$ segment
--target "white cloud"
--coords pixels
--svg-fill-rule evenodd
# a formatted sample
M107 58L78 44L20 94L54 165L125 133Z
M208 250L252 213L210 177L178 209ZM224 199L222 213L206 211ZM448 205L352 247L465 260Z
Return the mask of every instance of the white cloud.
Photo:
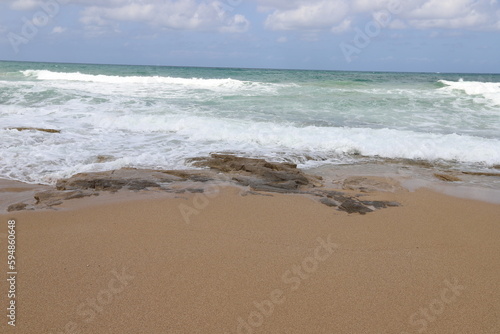
M37 8L40 2L39 0L17 0L13 1L9 1L7 2L11 2L10 7L14 10L32 10Z
M352 19L350 18L346 18L348 19L343 20L339 25L332 27L331 31L336 34L344 33L345 32L351 30L352 26Z
M437 28L452 29L500 30L500 5L498 0L355 0L351 1L335 0L256 0L259 4L259 9L268 13L266 28L273 30L310 30L327 29L335 33L341 33L353 26L366 24L369 17L380 11L392 11L389 29L406 29L410 28L425 29L433 29Z
M489 1L465 0L428 0L420 6L408 10L404 16L410 26L420 29L438 28L451 29L460 29L464 28L481 29L491 29L498 20L498 16L491 12L492 6L498 6L497 4Z
M219 29L221 32L240 33L245 32L249 29L250 23L243 15L242 15L237 14L232 17L226 21L228 23L225 25L220 27Z
M472 10L473 10L473 6L476 1L472 0L428 0L420 6L416 6L408 12L407 16L417 19L451 19L463 16Z
M80 9L80 20L88 29L108 26L116 30L121 22L138 22L168 29L185 30L206 30L224 32L246 32L250 26L250 21L237 10L241 2L254 2L258 4L258 9L267 14L265 25L267 29L280 31L292 30L315 31L323 30L338 34L346 32L357 26L364 26L376 12L399 7L400 11L393 13L387 29L461 29L484 30L500 30L500 1L496 0L106 0L0 0L13 10L24 11L34 11L42 9L42 3L57 2L60 6L73 5Z
M412 0L407 1L399 0L353 0L352 3L352 8L353 12L367 13L387 9L391 8L393 6L401 5L404 3L412 2Z
M394 19L394 20L390 22L389 27L390 29L399 30L405 29L408 28L407 24L402 20L398 19Z
M305 32L300 35L300 40L307 42L317 42L320 40L319 36L317 32Z
M317 0L312 0L307 2L302 0L258 0L259 4L261 5L257 8L261 11L270 11L278 9L283 10L292 9L296 8L302 4L305 3L313 3Z
M305 2L295 8L287 9L276 9L273 13L269 15L265 23L266 27L273 30L284 30L307 29L311 30L328 28L342 21L348 12L348 6L344 0L324 0L322 1L313 1Z
M64 33L67 29L63 27L59 26L57 26L53 28L52 31L53 34L59 34Z
M72 4L82 7L80 21L86 26L103 26L108 25L113 26L121 22L141 22L169 29L186 30L208 30L224 32L244 32L249 28L250 22L241 14L231 13L237 11L227 1L219 0L113 0L106 1L93 0L0 0L9 3L11 9L23 11L41 9L40 4L48 2L55 2L61 6Z
M107 4L102 4L102 2L87 7L83 10L81 20L85 25L103 25L113 22L141 22L169 29L184 30L216 30L222 32L243 32L247 30L249 26L249 22L242 14L229 15L229 9L222 2L214 1L177 0L157 1L153 0L131 1L114 0ZM88 0L87 3L96 2Z

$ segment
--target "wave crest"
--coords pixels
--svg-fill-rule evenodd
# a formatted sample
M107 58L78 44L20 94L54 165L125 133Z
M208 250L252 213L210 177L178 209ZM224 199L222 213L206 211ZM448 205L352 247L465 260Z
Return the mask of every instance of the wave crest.
M440 83L446 86L440 89L451 91L454 90L459 90L464 92L468 95L475 96L481 95L488 100L492 101L496 105L500 105L500 83L486 82L465 81L461 78L458 82L443 80L439 80L439 84Z
M187 87L188 88L201 89L224 88L233 89L252 88L264 85L272 85L256 82L235 80L230 78L224 79L187 78L155 76L121 76L99 75L84 74L79 72L73 72L69 73L63 72L55 72L47 70L26 70L20 72L26 77L44 81L72 81L111 84L129 84L152 85L156 84Z

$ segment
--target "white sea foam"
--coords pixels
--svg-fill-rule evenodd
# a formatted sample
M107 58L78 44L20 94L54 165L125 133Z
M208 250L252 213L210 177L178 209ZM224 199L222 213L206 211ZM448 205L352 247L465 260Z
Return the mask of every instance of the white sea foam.
M21 72L27 77L30 77L45 81L70 81L96 83L115 84L163 85L178 86L194 89L216 89L220 88L231 89L257 88L263 86L271 86L268 84L248 81L244 81L227 78L227 79L184 78L156 76L123 76L95 75L85 74L78 72L67 73L63 72L56 72L45 70L26 70Z
M458 82L443 80L438 81L447 86L441 89L443 90L450 91L457 90L465 92L468 95L477 96L481 96L491 101L496 105L500 105L500 83L487 82L483 82L465 81L461 78Z
M213 152L231 151L271 159L305 161L300 157L311 156L320 160L331 161L350 154L396 158L457 161L471 163L500 164L500 140L452 134L446 135L387 129L317 127L299 127L266 122L262 123L246 121L175 115L169 117L128 115L117 117L92 115L74 121L82 124L60 134L20 132L13 130L0 130L2 136L5 140L0 145L0 158L4 163L0 170L1 176L33 182L52 183L60 177L66 177L79 172L120 168L125 166L180 169L185 167L185 159L190 157L205 156ZM97 155L106 155L114 158L104 164L96 162Z

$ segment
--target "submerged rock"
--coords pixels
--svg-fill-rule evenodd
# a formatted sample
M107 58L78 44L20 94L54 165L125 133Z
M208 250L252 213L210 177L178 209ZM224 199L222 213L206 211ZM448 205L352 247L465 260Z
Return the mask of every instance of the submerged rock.
M15 203L17 204L13 204L9 206L8 205L7 211L10 212L20 211L27 210L29 206L29 204L25 203Z
M77 190L71 191L67 191L49 190L47 191L39 192L34 195L36 202L35 204L38 205L52 206L62 204L62 201L67 200L99 195L99 192Z
M9 130L26 131L37 131L49 133L61 133L61 131L60 130L52 129L37 128L29 127L14 127L10 128L6 128Z
M456 182L461 181L461 179L455 176L447 174L441 174L435 173L434 176L439 179L446 182Z
M500 173L496 173L478 172L461 172L466 175L477 176L497 177L500 177Z
M358 191L365 193L376 192L393 192L397 190L401 190L401 187L394 182L393 180L375 177L350 177L344 180L343 185L343 189L347 190L351 190Z
M95 160L96 163L103 163L113 161L116 159L112 156L108 155L98 155Z

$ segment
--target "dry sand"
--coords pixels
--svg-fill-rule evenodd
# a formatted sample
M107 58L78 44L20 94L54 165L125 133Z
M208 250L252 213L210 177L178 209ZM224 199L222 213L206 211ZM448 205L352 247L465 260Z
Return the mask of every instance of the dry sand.
M68 201L57 211L27 211L0 215L0 245L1 271L6 275L6 236L8 219L16 219L18 260L16 328L7 325L7 285L4 278L0 285L1 316L0 333L326 333L500 333L500 205L450 197L423 189L413 192L382 193L372 194L368 198L400 201L401 207L384 209L364 216L339 212L306 197L297 195L240 195L241 189L229 186L210 199L198 193L175 198L163 194L123 193Z

